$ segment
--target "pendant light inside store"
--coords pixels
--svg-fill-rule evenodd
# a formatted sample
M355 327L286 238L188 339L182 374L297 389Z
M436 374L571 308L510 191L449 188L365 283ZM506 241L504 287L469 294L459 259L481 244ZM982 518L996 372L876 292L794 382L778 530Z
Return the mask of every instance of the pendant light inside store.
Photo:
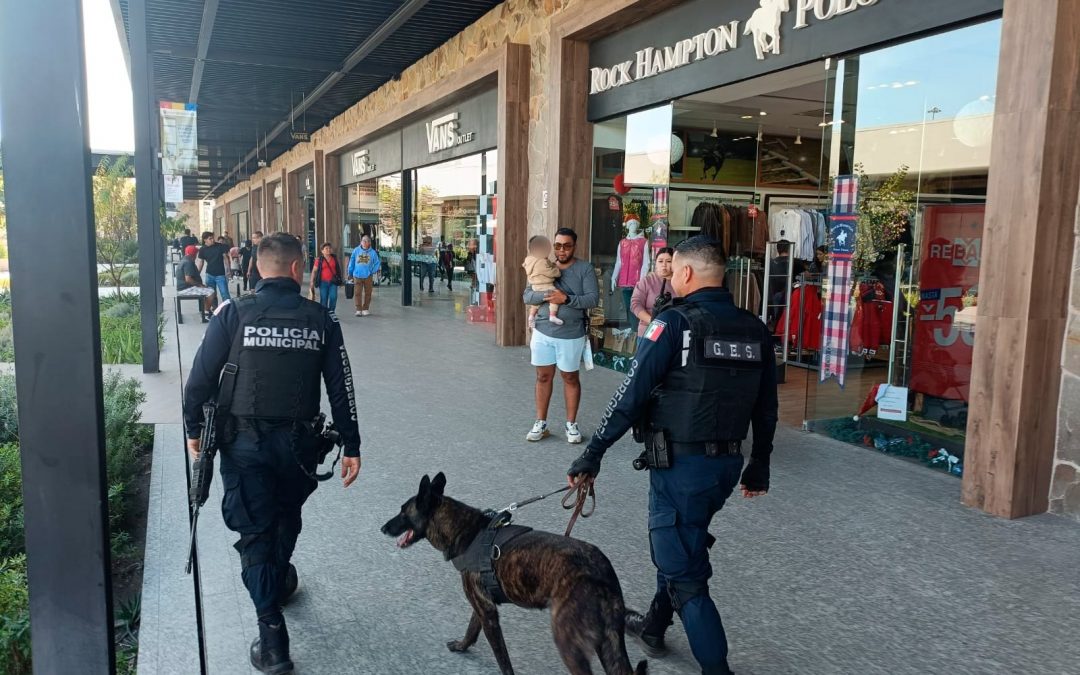
M714 121L712 130L709 137L713 138L717 138L718 136L718 132L715 120Z
M756 139L759 143L763 141L763 126L759 125L757 133Z
M803 143L801 137L801 130L797 128L797 134L796 138L794 142L795 145L800 145Z

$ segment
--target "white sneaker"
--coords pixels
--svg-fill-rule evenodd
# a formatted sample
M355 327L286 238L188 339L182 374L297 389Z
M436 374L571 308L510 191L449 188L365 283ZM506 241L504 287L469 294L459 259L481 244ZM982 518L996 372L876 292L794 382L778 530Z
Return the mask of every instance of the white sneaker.
M362 312L362 316L369 316L370 313L369 310L363 310Z
M583 439L582 435L579 430L577 422L566 422L565 426L566 438L567 442L573 444L578 444L582 443Z
M359 317L363 315L363 313L359 310L355 312L355 316Z
M526 436L526 440L533 442L539 441L548 436L549 432L547 422L543 420L537 420L530 431Z

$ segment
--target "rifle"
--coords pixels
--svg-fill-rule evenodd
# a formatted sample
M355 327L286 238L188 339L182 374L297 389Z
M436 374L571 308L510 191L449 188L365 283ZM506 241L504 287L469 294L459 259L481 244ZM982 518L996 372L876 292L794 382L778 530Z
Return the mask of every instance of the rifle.
M195 553L197 525L200 509L205 503L209 496L210 485L213 477L214 459L217 452L217 432L216 425L217 403L212 403L203 403L204 424L200 438L200 452L199 456L192 465L192 475L189 491L189 504L193 511L190 536L189 555L185 569L185 574L190 574Z

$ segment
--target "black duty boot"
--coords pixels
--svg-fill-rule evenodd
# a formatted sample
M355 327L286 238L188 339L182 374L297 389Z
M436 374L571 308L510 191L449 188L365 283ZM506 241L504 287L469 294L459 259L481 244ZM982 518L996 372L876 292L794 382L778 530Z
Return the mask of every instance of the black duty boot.
M297 571L294 565L290 563L286 571L279 597L279 603L283 606L287 604L299 587Z
M250 653L250 662L258 671L272 675L283 675L294 671L293 664L289 657L289 638L283 616L279 613L268 617L261 617L258 622L259 632L259 637L252 642Z
M664 634L667 628L672 625L673 610L669 602L661 602L654 598L645 616L633 610L627 610L625 616L625 632L638 639L647 655L651 657L659 657L666 653Z

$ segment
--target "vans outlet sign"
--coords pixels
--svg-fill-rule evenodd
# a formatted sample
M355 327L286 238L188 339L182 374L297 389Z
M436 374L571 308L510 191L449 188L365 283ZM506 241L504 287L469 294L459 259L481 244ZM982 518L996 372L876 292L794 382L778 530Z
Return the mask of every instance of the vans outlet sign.
M446 150L459 145L473 141L476 133L472 131L463 133L459 133L459 112L454 112L442 116L431 121L426 124L428 151L432 154Z
M834 57L866 51L889 43L1000 16L1005 0L733 0L685 0L678 5L590 44L588 120L595 122L654 106L671 100L762 75Z
M826 21L876 4L881 0L761 0L760 5L744 24L737 19L663 47L647 47L637 51L634 58L607 68L597 67L590 68L590 95L671 71L695 61L699 61L739 48L739 36L750 36L757 60L765 60L769 54L777 55L781 54L781 31L785 16L791 14L794 1L794 30L811 27L811 20Z

